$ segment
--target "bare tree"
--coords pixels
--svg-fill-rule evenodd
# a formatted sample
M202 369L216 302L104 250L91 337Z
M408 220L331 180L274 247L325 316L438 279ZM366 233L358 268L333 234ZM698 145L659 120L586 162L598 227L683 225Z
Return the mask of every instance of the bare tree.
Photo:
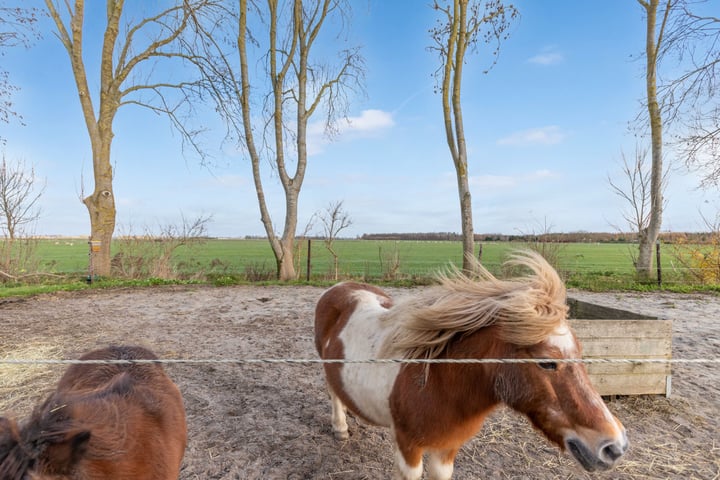
M16 7L0 6L0 58L4 55L7 48L20 47L28 48L38 35L36 25L38 18L37 9L29 7ZM8 71L0 67L0 123L9 123L11 118L22 120L21 115L15 111L12 99L13 93L18 90L17 86L10 82L10 76ZM0 142L5 141L0 135Z
M307 128L311 119L321 114L327 131L332 133L336 120L345 115L350 92L362 89L363 61L356 47L340 50L334 63L315 54L321 39L342 45L341 31L334 37L327 31L334 27L343 28L350 12L350 3L345 0L327 0L279 2L275 0L259 1L238 0L237 9L223 8L215 19L197 18L197 29L204 34L204 42L188 45L207 81L205 91L215 99L218 110L227 124L229 136L242 145L250 160L262 222L276 259L278 278L284 282L297 277L294 258L299 198L307 166ZM263 166L266 162L271 165L284 189L284 222L281 235L276 232L263 185ZM252 24L263 30L250 33L247 20L252 16ZM264 72L259 74L249 65L262 65ZM219 39L232 38L231 45L223 45Z
M614 179L608 175L608 182L613 192L624 201L625 205L622 215L625 225L612 225L618 232L625 232L628 228L640 238L643 232L647 230L650 222L651 204L651 169L648 163L648 149L636 146L633 161L628 160L624 152L621 152L622 162L622 172L620 180ZM669 171L667 167L662 175L661 190L664 196ZM638 251L630 254L637 269Z
M644 10L646 19L646 39L645 50L646 66L645 70L646 86L645 104L647 111L647 118L650 131L651 159L650 176L650 204L649 208L647 226L639 232L639 250L636 266L636 270L640 279L646 279L650 277L653 260L652 249L658 237L662 223L663 199L662 183L663 179L663 122L661 106L658 100L657 85L657 72L660 52L663 47L666 29L670 15L678 0L665 0L663 8L659 7L660 0L637 0Z
M646 228L641 232L637 271L641 278L649 276L653 261L652 249L661 227L664 202L662 196L664 132L670 132L671 141L688 166L702 170L704 175L701 186L717 185L720 174L717 157L720 152L720 101L717 94L717 73L720 66L720 17L695 14L705 2L685 0L637 0L646 15L646 43L644 55L646 62L646 111L639 118L642 130L650 130L652 163L651 167L649 220ZM661 76L663 63L670 63L665 78Z
M621 152L622 162L622 180L628 183L624 184L608 175L608 183L615 194L624 200L627 208L621 213L626 225L612 225L616 230L623 232L628 228L633 232L638 234L647 228L649 222L650 200L650 178L647 166L647 158L648 150L636 147L634 162L630 162L624 152Z
M688 167L702 172L701 186L706 188L720 184L720 96L718 81L720 74L720 16L699 13L708 2L698 1L676 0L673 4L664 42L659 52L659 61L669 64L669 74L664 76L658 88L658 93L661 98L665 120L672 129L673 143L679 147L679 153ZM677 75L679 65L681 73Z
M31 224L37 220L40 214L38 203L44 189L44 185L41 186L33 167L28 168L23 161L8 162L4 154L0 166L0 215L2 219L2 229L11 242L15 239L23 225Z
M71 4L70 0L45 0L46 7L57 28L57 34L69 56L81 106L91 143L94 187L92 193L83 199L90 216L92 240L101 242L99 252L93 251L91 260L97 275L105 276L110 274L110 246L116 222L116 209L111 161L111 146L114 135L113 123L119 108L126 105L138 105L169 115L172 122L184 134L192 133L184 130L177 112L183 97L168 96L168 91L177 92L189 84L161 77L157 72L166 72L166 62L181 60L183 56L177 49L179 36L187 29L189 16L206 4L206 0L178 0L176 4L136 21L125 18L126 27L121 34L121 21L124 17L124 0L107 0L106 5L106 17L91 22L105 22L102 29L103 38L92 40L101 44L100 58L89 66L99 65L99 89L93 93L87 79L87 56L84 49L85 0L76 0ZM158 2L141 3L149 8L157 7Z
M463 270L471 270L474 253L474 237L471 194L469 187L467 150L462 109L461 94L463 74L466 53L477 49L478 40L482 39L486 44L493 44L492 61L485 73L497 62L501 41L508 37L510 24L519 14L513 5L505 5L500 0L489 0L484 2L465 0L454 0L451 4L435 0L432 7L442 14L437 26L429 31L435 43L431 48L439 53L441 66L436 73L442 98L443 112L447 143L455 166L460 204L463 246Z
M352 221L348 212L344 210L342 201L337 201L328 205L325 210L319 213L318 216L323 228L323 241L327 250L331 253L333 260L334 279L338 281L338 270L339 258L337 253L334 248L334 243L341 231L352 225Z

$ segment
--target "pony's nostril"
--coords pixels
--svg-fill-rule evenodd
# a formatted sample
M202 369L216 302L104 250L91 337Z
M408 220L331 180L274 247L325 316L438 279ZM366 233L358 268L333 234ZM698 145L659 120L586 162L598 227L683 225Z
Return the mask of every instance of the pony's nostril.
M606 458L614 462L623 455L625 450L625 446L618 443L610 443L604 447L601 451L602 457Z

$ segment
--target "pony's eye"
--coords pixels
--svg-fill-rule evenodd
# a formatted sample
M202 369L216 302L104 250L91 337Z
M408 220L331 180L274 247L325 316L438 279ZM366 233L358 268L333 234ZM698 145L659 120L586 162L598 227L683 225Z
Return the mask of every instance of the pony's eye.
M557 370L557 362L541 362L537 365L541 368L545 370Z

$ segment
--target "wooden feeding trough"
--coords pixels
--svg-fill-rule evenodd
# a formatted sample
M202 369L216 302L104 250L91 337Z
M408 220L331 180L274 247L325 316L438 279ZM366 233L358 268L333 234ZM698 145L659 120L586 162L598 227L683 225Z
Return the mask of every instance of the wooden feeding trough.
M622 359L671 359L672 320L665 320L568 298L570 309L570 322L583 347L583 358ZM591 363L587 365L588 372L595 388L602 395L627 395L660 394L669 396L671 392L671 367L669 363L645 363Z

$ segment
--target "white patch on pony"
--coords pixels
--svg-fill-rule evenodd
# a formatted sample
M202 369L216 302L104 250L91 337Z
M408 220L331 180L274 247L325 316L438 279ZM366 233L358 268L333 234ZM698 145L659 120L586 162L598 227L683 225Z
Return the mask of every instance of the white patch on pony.
M376 424L388 427L392 425L392 418L389 406L389 397L400 368L398 364L347 363L341 368L342 388L352 399L362 415ZM360 290L353 293L357 302L356 308L338 337L343 343L345 360L365 360L377 358L379 350L389 331L381 325L380 317L386 310L380 303L386 299L368 291Z
M548 337L547 342L548 345L558 348L563 355L572 355L577 353L577 346L574 338L567 324L563 323L558 327L552 335Z
M592 401L593 405L595 406L603 412L606 422L614 426L614 433L615 437L620 438L625 434L625 430L618 421L612 414L609 409L607 405L598 394Z
M402 480L418 480L422 477L423 469L422 461L420 461L418 465L414 467L409 466L399 449L396 446L395 451L395 463L397 471L396 478Z
M332 417L331 421L334 435L339 440L347 440L349 437L346 419L345 407L337 396L330 387L328 387L329 395L330 393L332 412Z
M575 357L578 352L576 343L567 324L563 323L556 330L554 334L549 337L547 343L557 348L565 355L569 357ZM596 391L588 384L586 397L593 406L602 412L606 422L615 426L615 435L619 437L625 434L624 429L610 411L607 405Z
M454 469L454 462L444 463L441 460L440 454L437 452L430 452L428 459L428 469L429 477L434 480L450 480Z

